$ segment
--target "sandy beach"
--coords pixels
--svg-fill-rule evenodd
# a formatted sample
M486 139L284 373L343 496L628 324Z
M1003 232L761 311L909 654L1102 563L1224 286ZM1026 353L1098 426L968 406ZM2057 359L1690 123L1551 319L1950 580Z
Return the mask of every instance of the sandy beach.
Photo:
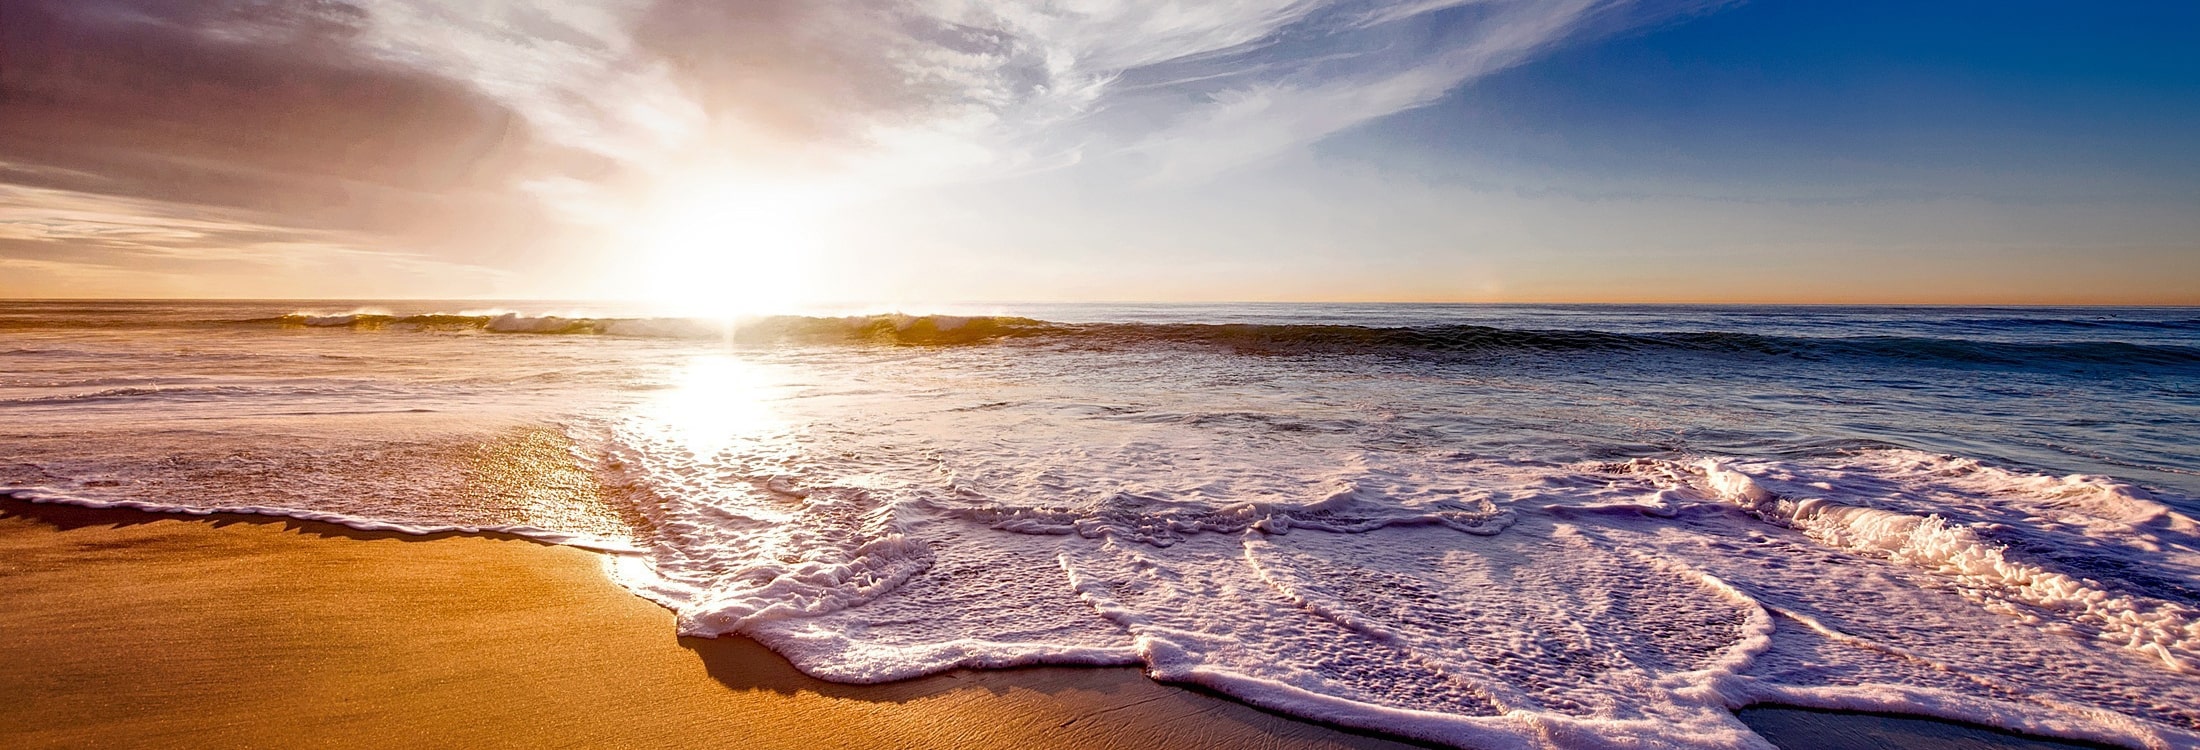
M598 554L513 538L473 535L404 536L273 517L234 515L195 517L0 501L0 694L0 744L9 747L664 747L733 742L745 747L982 748L1397 748L1412 744L1293 720L1209 694L1153 682L1134 669L1054 668L956 672L887 685L851 686L810 679L752 640L675 638L671 614L616 587L602 575ZM1743 716L1783 747L2072 747L1939 722L1777 709L1752 709Z

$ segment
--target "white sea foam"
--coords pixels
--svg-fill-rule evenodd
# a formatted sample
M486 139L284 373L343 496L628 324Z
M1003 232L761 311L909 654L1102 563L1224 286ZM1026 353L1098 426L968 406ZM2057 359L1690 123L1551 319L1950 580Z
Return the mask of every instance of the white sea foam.
M1956 509L2027 526L2035 545L2077 540L2094 561L2192 563L2188 520L2128 487L2096 478L2045 478L1912 451L1874 450L1814 460L1554 464L1444 452L1348 450L1311 432L1247 417L1181 418L1078 405L1004 411L990 405L945 410L851 382L843 400L751 381L774 417L698 441L689 410L643 410L610 428L605 441L625 482L646 487L658 544L618 569L621 582L679 612L683 633L753 636L816 676L857 683L904 678L948 668L1042 663L1139 664L1158 679L1200 684L1276 710L1443 743L1477 747L1765 747L1730 711L1757 701L1914 712L2150 748L2200 742L2200 687L2184 671L2192 649L2190 609L2053 567L2068 558L2028 560L1948 518L1910 512L1910 506ZM1863 625L1821 609L1840 599L1874 602ZM827 409L845 422L810 422L808 409Z
M1960 590L1992 611L2059 630L2076 630L2151 657L2178 671L2200 669L2200 610L2178 604L2106 590L2099 583L2010 557L2006 546L1982 539L1976 530L1935 515L1924 516L1842 503L1826 496L1840 496L1840 489L1825 481L1802 498L1771 492L1748 474L1711 459L1698 465L1711 492L1764 518L1801 531L1821 543L1882 558L1950 578ZM1980 468L1974 462L1894 452L1870 459L1880 465L1903 463L1924 467L1932 476L1967 476L1969 485L2036 498L2043 509L2068 509L2127 527L2134 521L2188 531L2191 521L2150 500L2133 496L2129 490L2094 478L2068 477L2058 482Z
M353 325L363 319L392 316L391 311L385 308L373 307L356 307L342 312L330 312L303 310L291 313L284 317L310 327L337 327Z
M1478 747L1763 747L1729 711L1764 699L1826 707L1904 711L1990 722L2036 732L2157 748L2195 740L2189 728L2054 695L2029 695L1980 685L1823 684L1753 673L1765 651L1816 648L1816 657L1863 669L1890 655L1935 670L1972 668L1943 654L1909 652L1899 639L1843 633L1796 608L1767 607L1750 590L1691 563L1728 539L1663 524L1742 500L1753 511L1782 501L1742 473L1716 463L1657 467L1699 481L1696 503L1615 517L1616 497L1643 492L1670 504L1675 494L1657 483L1597 488L1592 468L1492 464L1483 478L1525 500L1588 499L1584 506L1537 502L1502 532L1440 524L1353 524L1349 529L1278 534L1257 523L1127 526L1113 520L1068 534L886 500L875 479L866 492L811 487L793 479L720 496L707 526L672 523L681 540L621 567L623 581L679 611L689 634L750 634L819 677L858 682L899 679L948 668L1044 663L1141 664L1157 678L1205 685L1268 708L1440 742ZM1915 539L1933 524L1884 511L1817 502L1784 522L1818 544L1964 579L1957 596L1991 602L1975 589L2028 584L1981 580L1964 553L1933 556L1960 536L1922 547ZM2037 627L2006 606L1967 615L1936 599L1929 606L1894 605L1883 616L1955 628L1997 621ZM2080 641L2058 641L2028 658L2098 660ZM2127 681L2191 693L2191 683L2166 670ZM1868 571L1865 579L1810 584L1868 590L1892 582ZM1697 552L1623 543L1644 534ZM2095 607L2129 606L2128 598L2080 596ZM696 534L722 531L727 543L699 545ZM1600 524L1576 526L1582 507ZM715 549L705 567L695 549Z

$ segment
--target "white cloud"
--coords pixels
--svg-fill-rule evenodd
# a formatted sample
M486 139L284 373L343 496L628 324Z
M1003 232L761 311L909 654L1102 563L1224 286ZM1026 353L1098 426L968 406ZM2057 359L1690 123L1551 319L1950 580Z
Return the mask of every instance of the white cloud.
M523 113L547 138L650 171L702 161L754 164L780 159L807 169L844 170L850 180L884 184L936 184L1077 162L1080 157L1135 153L1161 175L1199 178L1437 99L1476 78L1518 63L1568 38L1601 11L1635 3L1624 0L1423 0L1388 4L1348 0L1233 0L1206 2L919 0L907 3L768 0L690 8L688 0L564 0L560 2L373 0L366 43L376 56L458 77ZM772 118L830 118L830 133L773 132ZM739 62L716 68L694 65L698 52ZM737 96L731 107L711 97L728 90Z

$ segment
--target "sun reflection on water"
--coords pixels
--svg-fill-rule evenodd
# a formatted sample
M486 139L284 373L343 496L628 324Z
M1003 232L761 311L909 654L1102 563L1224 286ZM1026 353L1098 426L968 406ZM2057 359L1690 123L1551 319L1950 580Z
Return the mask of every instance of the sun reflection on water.
M637 412L662 439L683 446L691 456L706 457L754 447L783 435L790 425L774 404L790 396L793 387L771 377L766 368L732 353L701 355L684 364L669 388L643 404Z

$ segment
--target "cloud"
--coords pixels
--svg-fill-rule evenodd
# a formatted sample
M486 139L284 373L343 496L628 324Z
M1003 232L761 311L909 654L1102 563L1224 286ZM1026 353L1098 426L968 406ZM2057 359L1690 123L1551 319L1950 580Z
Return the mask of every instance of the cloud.
M1473 4L1486 16L1427 43L1425 52L1409 55L1387 54L1398 41L1375 50L1325 56L1206 95L1206 99L1175 114L1172 122L1141 137L1132 150L1156 155L1161 177L1194 178L1211 175L1400 111L1430 104L1466 82L1513 65L1563 39L1589 15L1607 4L1598 0L1547 0L1523 3L1487 2ZM1404 15L1358 16L1355 37L1453 6L1409 8Z
M160 221L180 230L205 215L237 228L217 238L233 246L274 247L294 233L341 236L349 246L389 250L396 264L409 254L434 253L453 263L493 264L534 240L524 228L541 226L539 206L509 190L515 176L560 163L562 153L532 136L530 118L457 79L362 53L361 40L376 19L364 8L333 2L48 2L11 2L0 21L0 183L16 188L14 215L72 216L89 227L83 199L95 199L116 228ZM203 255L218 251L214 241L178 234L164 238L140 234L138 240ZM88 236L44 236L35 242L97 248L121 235L111 232ZM58 201L50 205L23 204L32 199Z
M277 148L248 155L292 162L352 158L320 168L408 184L443 184L503 176L545 145L602 158L598 163L569 153L565 172L661 166L706 156L768 170L844 169L872 179L895 176L876 162L943 167L931 150L962 151L964 172L931 175L943 179L1060 160L1059 153L1202 154L1192 161L1208 170L1291 146L1430 101L1482 75L1517 63L1585 31L1599 32L1696 7L1617 0L1430 0L1402 3L1331 0L980 2L965 0L549 0L291 0L32 2L28 21L9 21L24 73L10 89L60 91L55 116L156 115L166 133L190 136L159 150L231 158L246 154L223 138L271 141Z
M8 161L74 168L122 182L216 164L232 172L347 179L426 191L495 183L527 146L526 122L520 115L485 98L470 87L434 73L362 59L350 50L370 20L359 8L330 2L264 3L44 2L12 3L1 28L8 116L0 119ZM141 179L138 189L157 190L161 180Z
M0 296L50 296L60 284L76 295L140 296L151 293L187 296L328 297L372 296L372 290L406 286L426 295L479 293L506 282L503 274L473 266L387 248L379 236L257 223L250 212L59 190L0 185L0 269Z
M325 233L394 252L502 270L619 244L612 234L670 187L709 181L833 183L854 194L998 179L1081 164L1103 164L1162 179L1201 180L1437 98L1579 36L1606 33L1697 6L1644 0L1288 0L996 2L930 0L14 0L0 17L0 184L109 199L107 209L180 222L203 214L262 231L269 247L284 232ZM169 238L178 247L213 253L203 238ZM44 238L36 242L98 245L99 237Z

